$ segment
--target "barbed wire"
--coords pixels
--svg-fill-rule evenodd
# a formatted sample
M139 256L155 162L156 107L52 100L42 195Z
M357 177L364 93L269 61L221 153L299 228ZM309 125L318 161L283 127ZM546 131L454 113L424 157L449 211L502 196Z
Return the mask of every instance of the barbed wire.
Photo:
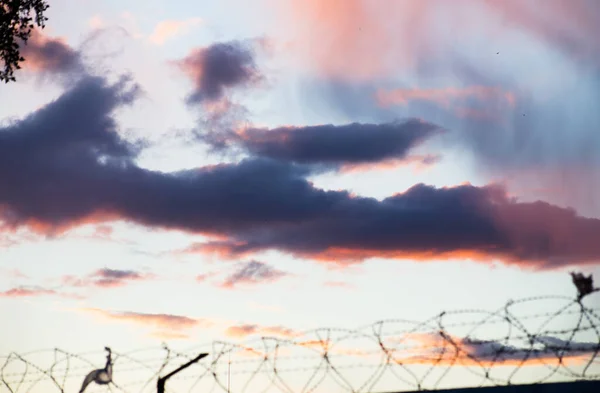
M166 391L189 392L358 392L432 390L462 386L477 387L516 384L600 379L600 308L585 306L581 296L575 298L546 296L510 301L494 311L478 310L446 311L420 322L399 319L381 321L356 329L322 328L298 334L283 332L288 336L266 337L240 343L220 341L182 351L166 347L126 352L112 351L114 368L111 384L103 386L91 384L85 392L156 392L156 382L159 377L202 352L208 353L207 357L172 378ZM75 354L59 349L53 349L25 354L12 353L0 358L0 392L22 393L78 391L85 376L103 362L100 353ZM587 297L591 304L599 304L595 294Z

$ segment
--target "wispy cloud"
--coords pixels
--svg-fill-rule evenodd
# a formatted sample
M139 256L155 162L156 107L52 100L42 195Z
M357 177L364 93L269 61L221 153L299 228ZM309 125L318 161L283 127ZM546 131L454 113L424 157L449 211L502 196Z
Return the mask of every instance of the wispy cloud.
M291 329L281 326L263 326L255 324L242 324L228 327L225 332L226 335L231 337L242 338L253 335L274 336L290 338L298 335L298 333Z
M500 100L512 108L515 104L516 99L515 94L500 87L482 86L468 86L459 88L454 87L431 89L401 89L385 90L381 89L377 92L376 97L379 104L384 106L397 105L405 105L412 101L422 101L433 102L448 109L453 103L462 102L471 99L482 101Z
M0 293L0 297L28 297L50 295L58 295L58 292L54 290L41 287L37 286L21 286L14 288L1 292Z
M161 45L171 39L184 35L190 32L195 28L199 26L203 23L202 19L197 17L184 20L165 20L158 23L151 34L148 39L152 44Z
M81 310L108 320L133 324L157 329L150 334L156 337L175 339L181 339L188 338L191 329L201 327L208 328L213 326L213 322L203 319L197 319L180 315L155 313L144 313L128 311L113 311L94 308L86 308Z
M210 272L206 273L202 273L197 275L195 279L196 279L197 282L205 282L209 279L218 275L216 272Z
M64 276L62 279L63 284L66 285L78 287L88 287L92 286L106 288L120 287L135 281L141 281L150 279L154 277L152 274L142 273L132 270L122 270L106 268L96 270L96 271L84 277L80 278L70 275Z
M29 277L20 270L18 269L14 269L4 268L0 267L0 273L4 276L12 278L24 279L28 279Z
M74 299L81 299L79 295L65 293L52 289L39 286L19 286L14 288L13 288L0 292L0 297L11 298L25 298L36 297L51 296L55 296Z
M253 285L265 283L272 283L290 274L275 268L265 263L256 261L248 261L250 262L240 263L237 270L226 278L227 279L220 285L225 288L231 289L239 285Z
M352 284L347 282L341 281L325 281L324 286L332 288L352 289L356 287Z

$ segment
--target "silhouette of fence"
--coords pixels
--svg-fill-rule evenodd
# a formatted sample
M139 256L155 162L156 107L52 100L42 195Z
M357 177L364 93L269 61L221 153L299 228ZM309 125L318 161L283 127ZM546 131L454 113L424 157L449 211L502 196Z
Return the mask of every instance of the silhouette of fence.
M169 381L166 391L188 392L355 392L430 390L457 387L474 387L600 379L600 308L585 306L599 304L596 294L585 298L539 297L510 301L495 311L463 310L441 313L425 321L386 320L354 330L327 328L284 337L266 337L242 343L216 341L210 344L181 351L166 347L127 352L113 351L113 384L108 386L90 385L86 391L145 392L156 391L156 379L205 351L209 355L176 375ZM102 353L74 354L58 349L22 354L12 353L0 359L0 392L78 392L84 377L90 370L103 364Z

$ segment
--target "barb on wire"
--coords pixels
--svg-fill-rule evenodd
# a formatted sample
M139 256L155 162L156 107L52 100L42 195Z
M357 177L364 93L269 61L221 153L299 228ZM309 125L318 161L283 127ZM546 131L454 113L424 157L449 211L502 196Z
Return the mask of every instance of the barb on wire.
M0 392L21 393L43 393L77 391L81 378L88 382L86 393L116 389L122 392L192 392L276 392L281 393L336 392L367 393L386 391L433 390L457 387L473 387L600 379L600 308L588 306L599 303L589 290L590 281L582 281L573 273L573 281L578 290L578 296L574 298L554 296L538 297L511 301L494 310L459 310L443 312L423 321L386 320L355 329L324 328L280 337L263 337L250 341L236 343L219 341L185 351L175 351L166 346L126 353L115 353L119 360L113 365L110 349L105 367L89 373L91 363L86 358L94 354L74 354L57 350L20 354L13 353L0 358ZM184 373L178 373L193 364L198 365ZM119 384L114 386L112 366ZM198 362L209 355L211 362ZM168 367L175 370L161 377Z

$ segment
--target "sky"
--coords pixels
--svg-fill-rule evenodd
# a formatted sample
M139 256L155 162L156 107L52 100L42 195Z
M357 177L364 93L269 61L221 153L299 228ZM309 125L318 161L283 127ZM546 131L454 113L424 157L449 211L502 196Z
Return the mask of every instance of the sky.
M185 347L216 340L241 341L264 334L284 336L324 326L351 328L390 318L424 320L446 309L496 309L509 299L541 295L575 295L568 271L600 274L600 41L600 8L595 0L379 0L225 0L213 2L146 0L51 0L46 29L36 30L22 51L25 60L15 82L0 86L0 314L3 322L0 354L58 347L72 352L99 351L106 345L126 349L154 347L164 341ZM597 296L588 305L599 306Z

